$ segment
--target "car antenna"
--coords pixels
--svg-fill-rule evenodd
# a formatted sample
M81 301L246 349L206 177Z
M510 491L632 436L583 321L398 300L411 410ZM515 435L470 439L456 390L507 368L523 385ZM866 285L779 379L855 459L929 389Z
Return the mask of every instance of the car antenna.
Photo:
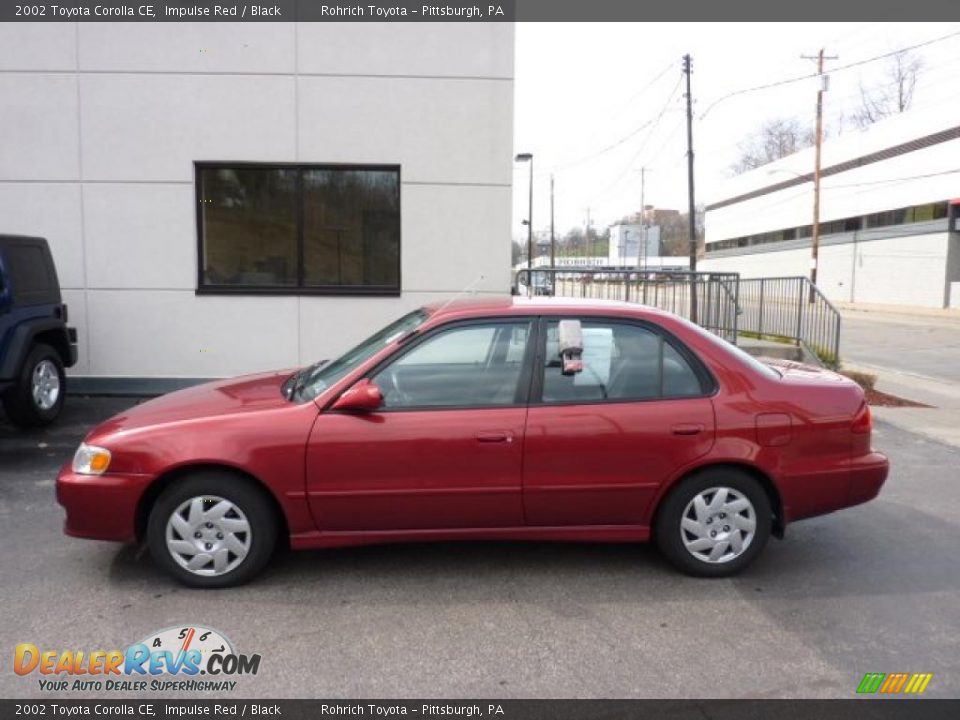
M435 312L439 312L443 310L448 306L468 294L476 294L475 286L485 279L485 275L480 274L470 283L439 307Z

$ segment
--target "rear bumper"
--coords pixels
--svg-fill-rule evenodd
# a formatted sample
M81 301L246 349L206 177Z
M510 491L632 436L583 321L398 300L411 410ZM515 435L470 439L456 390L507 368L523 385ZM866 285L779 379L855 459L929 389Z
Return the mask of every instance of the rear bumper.
M782 498L785 524L806 518L822 515L869 501L878 495L888 475L889 463L886 457L880 453L873 452L854 458L843 458L828 466L815 470L783 476L779 484Z
M847 507L863 503L873 499L878 495L889 474L889 462L886 456L876 451L852 460L850 486L847 501Z
M110 475L94 476L73 474L68 463L61 471L57 479L56 488L57 501L67 510L64 531L69 536L112 541L132 541L136 539L136 511L138 503L151 479L145 475Z

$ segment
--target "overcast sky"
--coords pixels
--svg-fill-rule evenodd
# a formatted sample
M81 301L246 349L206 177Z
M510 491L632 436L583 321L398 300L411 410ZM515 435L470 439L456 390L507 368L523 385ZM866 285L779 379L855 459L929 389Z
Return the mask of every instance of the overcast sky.
M640 167L647 166L646 203L663 208L686 209L686 140L681 58L687 51L693 56L694 138L697 202L708 202L721 196L741 138L769 118L787 115L814 123L816 81L806 80L713 102L736 90L804 75L815 71L815 64L799 56L815 54L821 46L840 58L825 65L830 69L960 31L960 23L650 23L518 23L516 27L515 150L534 153L534 230L549 228L549 174L554 171L556 186L556 224L558 234L584 223L588 206L596 229L640 208ZM925 62L914 100L915 111L932 112L960 93L960 40L958 36L914 50ZM855 111L860 99L860 82L869 87L883 78L886 60L832 73L825 104L827 128L837 128L837 118ZM514 167L514 237L526 237L521 221L527 214L528 168L522 164ZM856 132L848 123L843 132Z

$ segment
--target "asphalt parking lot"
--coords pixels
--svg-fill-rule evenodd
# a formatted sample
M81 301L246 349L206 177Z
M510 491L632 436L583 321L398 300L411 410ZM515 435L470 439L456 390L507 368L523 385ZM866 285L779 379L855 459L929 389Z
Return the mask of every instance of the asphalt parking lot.
M9 663L15 643L30 642L47 649L115 649L139 640L152 631L184 623L204 624L222 630L240 651L264 656L259 675L241 680L236 697L851 697L865 672L933 672L927 697L956 697L960 692L960 450L881 423L874 442L892 458L893 472L880 498L869 504L791 526L784 541L772 540L763 557L739 577L712 582L677 575L651 547L623 545L481 543L389 546L284 554L259 581L241 588L218 591L188 590L167 579L141 549L67 538L61 534L62 511L54 500L54 476L90 426L132 403L132 399L70 398L59 425L43 432L21 435L0 419L0 646L8 658L0 675L0 697L41 696L36 676L15 676Z

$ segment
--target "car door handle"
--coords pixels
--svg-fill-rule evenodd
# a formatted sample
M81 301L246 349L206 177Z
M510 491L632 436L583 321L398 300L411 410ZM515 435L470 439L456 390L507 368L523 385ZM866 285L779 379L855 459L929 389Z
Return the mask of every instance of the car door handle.
M671 427L671 432L675 435L696 435L702 432L704 428L703 424L685 423L683 424L676 424Z
M483 443L489 443L512 442L513 438L512 433L504 431L491 431L487 432L480 432L476 434L477 441Z

